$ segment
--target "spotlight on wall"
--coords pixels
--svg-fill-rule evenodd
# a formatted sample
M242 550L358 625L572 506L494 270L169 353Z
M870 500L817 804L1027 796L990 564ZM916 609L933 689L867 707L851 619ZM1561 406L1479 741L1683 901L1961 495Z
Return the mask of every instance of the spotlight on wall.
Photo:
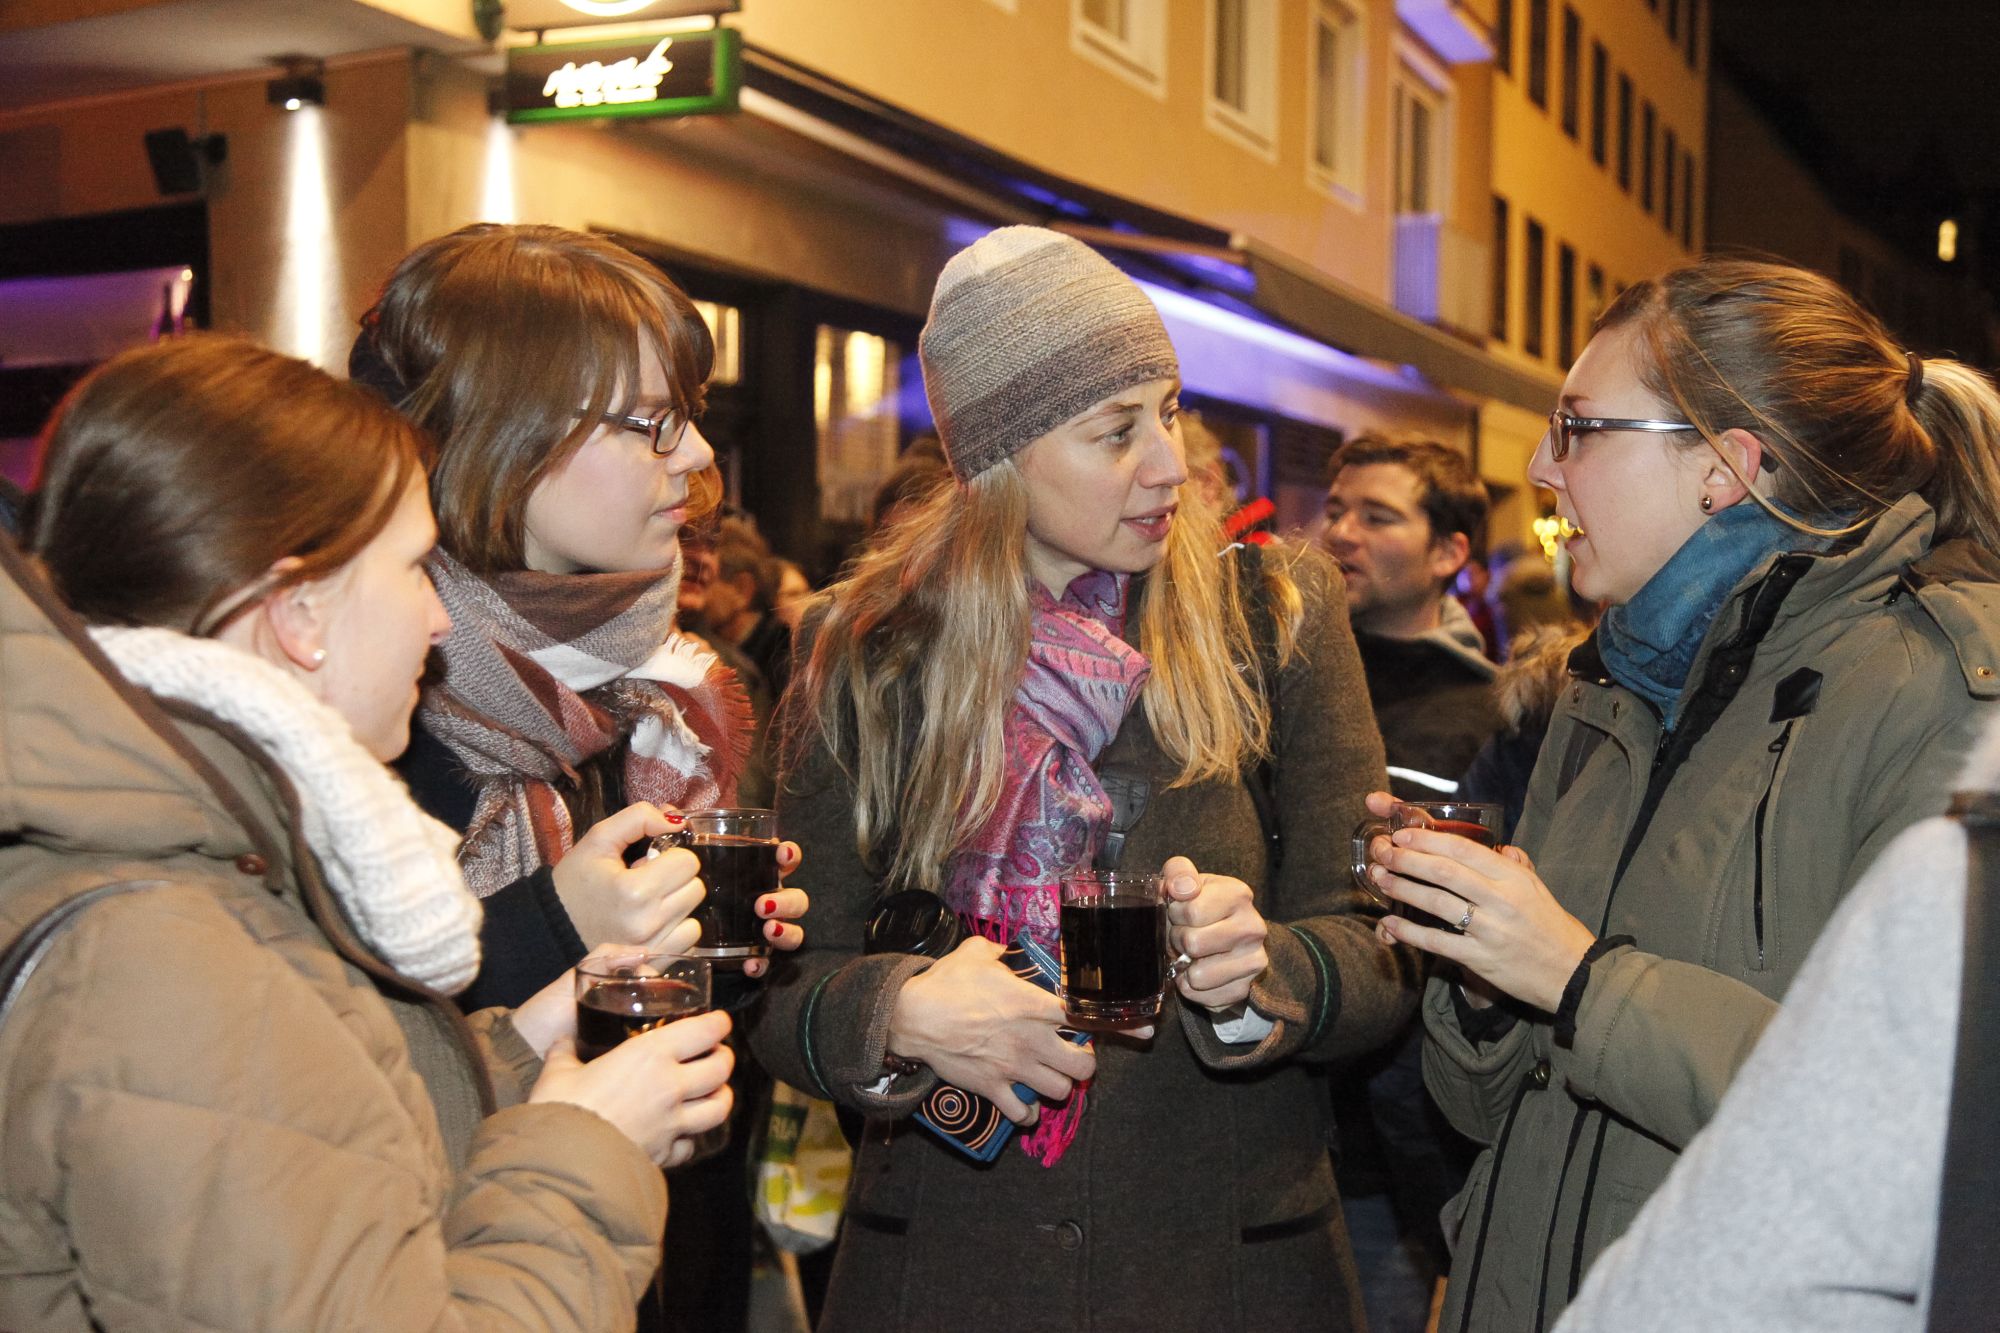
M144 136L145 147L156 187L162 195L193 193L201 190L212 169L220 166L227 158L227 138L219 132L192 138L184 128L175 127L147 132Z
M266 88L267 102L288 111L297 111L306 106L323 106L325 102L324 63L315 59L294 56L280 58L279 62L284 68L284 74L267 82Z

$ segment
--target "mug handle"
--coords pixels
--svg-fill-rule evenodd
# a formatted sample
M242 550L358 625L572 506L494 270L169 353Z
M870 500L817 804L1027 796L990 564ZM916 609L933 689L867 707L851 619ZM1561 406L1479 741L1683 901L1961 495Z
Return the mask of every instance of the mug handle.
M1374 838L1389 835L1392 830L1389 821L1371 818L1358 823L1351 836L1350 869L1354 884L1374 902L1393 909L1397 904L1385 896L1374 884L1369 876L1372 863L1368 848Z

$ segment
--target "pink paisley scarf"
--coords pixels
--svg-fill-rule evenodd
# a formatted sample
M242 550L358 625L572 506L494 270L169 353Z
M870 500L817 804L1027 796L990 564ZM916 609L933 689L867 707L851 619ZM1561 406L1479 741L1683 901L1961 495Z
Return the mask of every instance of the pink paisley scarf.
M1112 806L1091 766L1123 724L1151 671L1147 659L1122 639L1131 576L1092 570L1073 581L1058 600L1036 583L1028 660L1004 725L1007 779L997 807L980 832L953 856L947 868L944 897L974 931L1005 945L1021 930L1053 952L1058 948L1059 884L1064 873L1090 865L1112 817ZM1087 1090L1081 1084L1061 1107L1048 1107L1022 1146L1046 1166L1054 1166L1076 1134Z

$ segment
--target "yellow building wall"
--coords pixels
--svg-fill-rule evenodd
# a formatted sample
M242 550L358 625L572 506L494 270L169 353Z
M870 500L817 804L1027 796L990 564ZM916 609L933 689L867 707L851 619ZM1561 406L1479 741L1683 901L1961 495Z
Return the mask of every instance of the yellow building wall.
M55 149L12 171L0 198L0 224L146 208L193 197L162 198L154 183L142 140L147 131L174 126L227 135L228 159L209 190L211 321L216 329L241 332L331 367L343 368L355 321L401 248L405 207L404 126L409 110L409 56L401 52L334 63L326 72L327 104L321 109L289 114L265 102L265 73L0 113L0 136L52 139ZM302 150L321 170L303 174L295 168Z
M1233 232L1247 234L1383 300L1391 295L1392 178L1390 65L1399 31L1393 0L1355 0L1364 15L1367 55L1364 189L1359 209L1307 183L1311 0L1264 0L1279 9L1276 160L1271 162L1207 126L1208 0L1164 0L1167 28L1164 97L1142 89L1071 49L1072 0L1020 0L1012 13L990 0L871 0L865 7L817 0L750 0L735 21L756 44L1041 168ZM1472 130L1453 148L1452 217L1477 235L1484 212L1484 97L1458 97L1459 114Z
M478 220L540 222L586 230L609 230L668 245L712 262L920 316L926 312L936 272L948 256L941 240L942 214L885 193L878 198L845 178L851 167L829 162L817 176L811 166L818 147L747 115L698 117L680 121L549 124L506 127L487 116L484 79L456 64L428 60L423 64L408 141L409 207L406 242L413 244ZM489 189L496 173L512 177L512 189Z
M1525 221L1531 215L1546 228L1544 346L1539 362L1557 371L1557 247L1565 242L1577 250L1577 349L1588 335L1587 271L1592 262L1604 268L1608 298L1619 287L1666 270L1690 255L1680 242L1681 168L1675 163L1676 224L1670 236L1660 220L1661 196L1657 191L1650 215L1640 205L1642 106L1650 100L1657 114L1656 143L1671 128L1681 154L1692 148L1696 155L1695 252L1702 246L1706 195L1706 53L1700 73L1688 68L1679 43L1669 43L1661 14L1633 0L1575 0L1581 22L1579 135L1573 140L1561 128L1563 0L1550 1L1547 110L1528 99L1528 0L1514 0L1514 72L1494 77L1492 191L1507 199L1511 209L1506 353L1523 362ZM1602 42L1608 51L1606 164L1600 167L1590 155L1591 42ZM1617 76L1622 70L1633 81L1633 183L1629 194L1617 182Z
M1664 271L1698 253L1704 241L1707 204L1707 52L1704 32L1699 70L1688 68L1681 41L1669 42L1662 14L1634 0L1572 0L1580 21L1578 137L1571 139L1562 127L1562 0L1549 3L1547 109L1528 98L1529 0L1513 0L1513 71L1492 76L1492 154L1482 233L1492 235L1491 195L1498 194L1509 202L1506 340L1488 342L1493 354L1559 379L1559 254L1565 242L1576 250L1574 349L1581 352L1593 315L1587 275L1593 263L1604 271L1606 302L1623 286ZM1492 528L1496 541L1510 539L1532 545L1531 521L1540 514L1540 498L1526 482L1526 469L1547 423L1541 416L1489 403L1481 411L1481 471L1489 482L1516 489L1497 507ZM1671 235L1660 220L1663 196L1657 184L1665 129L1675 133L1677 154L1696 154L1692 252L1681 244L1682 169L1675 160L1675 225ZM1526 224L1530 216L1544 226L1543 345L1539 357L1528 357L1523 345L1527 306L1525 270ZM1606 162L1601 166L1591 157L1591 54L1593 41L1607 48ZM1633 81L1633 181L1629 192L1619 187L1617 175L1617 78L1621 71ZM1654 105L1656 194L1650 214L1641 206L1643 104Z

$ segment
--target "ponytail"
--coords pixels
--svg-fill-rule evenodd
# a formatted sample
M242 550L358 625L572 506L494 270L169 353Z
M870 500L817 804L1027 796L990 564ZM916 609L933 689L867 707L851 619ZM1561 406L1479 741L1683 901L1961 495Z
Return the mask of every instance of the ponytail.
M1933 443L1937 454L1936 470L1921 492L1937 513L1939 538L1959 536L1974 539L1991 552L2000 552L2000 393L1984 374L1955 359L1922 361L1921 384L1912 409L1918 422Z

